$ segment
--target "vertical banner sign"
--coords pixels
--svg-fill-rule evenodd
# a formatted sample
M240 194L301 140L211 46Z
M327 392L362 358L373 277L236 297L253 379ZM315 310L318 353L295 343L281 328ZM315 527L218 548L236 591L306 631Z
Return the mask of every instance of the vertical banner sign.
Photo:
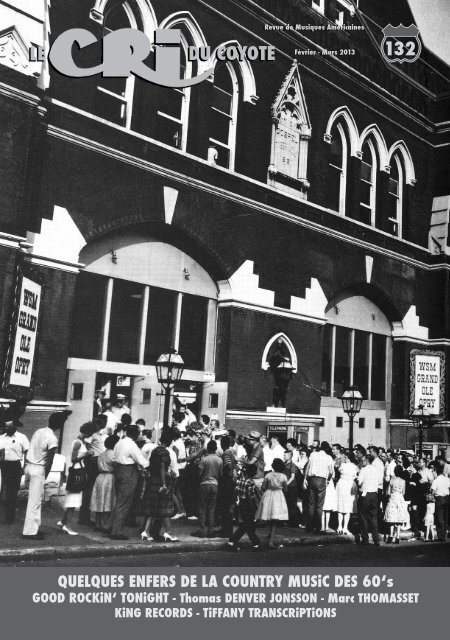
M37 337L41 305L42 285L39 277L35 277L30 273L19 271L15 297L15 305L10 334L10 342L6 367L4 389L11 397L29 399L33 396L33 373L37 348Z
M30 388L31 384L31 380L36 346L36 340L41 298L41 285L24 276L22 279L16 333L14 343L9 383L13 385Z
M430 352L414 350L411 353L411 410L421 405L432 415L443 417L444 411L445 366L445 356L443 352Z

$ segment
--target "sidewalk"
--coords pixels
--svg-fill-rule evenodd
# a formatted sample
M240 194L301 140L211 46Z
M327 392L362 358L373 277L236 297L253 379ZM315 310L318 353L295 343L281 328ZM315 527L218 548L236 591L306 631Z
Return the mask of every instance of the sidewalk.
M74 516L73 527L80 535L70 536L61 532L56 526L56 522L62 518L63 510L57 498L52 498L49 504L43 505L41 530L45 535L45 539L41 541L25 540L21 538L26 505L26 501L19 502L15 524L7 525L0 521L0 562L27 561L37 559L81 558L98 556L103 557L122 555L135 555L145 553L174 553L210 550L216 548L223 548L226 542L226 538L209 538L203 539L193 537L189 534L197 529L197 522L184 519L173 522L173 533L180 541L171 543L154 543L141 540L136 528L126 528L125 533L130 537L129 541L115 541L105 534L94 532L92 527L77 524L78 514ZM277 542L287 546L345 544L353 543L353 538L335 534L312 535L299 528L280 527L277 536ZM258 529L258 533L263 540L266 536L265 529ZM245 537L242 542L242 547L251 546Z

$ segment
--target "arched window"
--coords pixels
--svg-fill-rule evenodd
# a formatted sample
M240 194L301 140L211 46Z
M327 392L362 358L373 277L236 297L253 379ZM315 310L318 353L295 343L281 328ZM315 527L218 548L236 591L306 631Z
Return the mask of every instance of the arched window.
M391 167L389 179L389 198L388 221L388 231L394 235L400 237L402 236L402 223L403 203L404 181L404 172L398 155L395 155L391 162Z
M392 328L388 318L373 302L362 296L337 298L325 309L328 322L324 329L322 368L322 392L324 396L339 398L349 385L356 385L366 400L381 401L389 400L387 392L390 386L389 364L390 360Z
M372 141L369 140L364 143L362 148L361 175L360 219L363 223L374 226L375 222L376 185L377 167L377 160L375 150Z
M347 176L347 168L348 146L344 130L340 122L335 128L333 132L330 147L330 181L328 186L330 194L330 208L338 211L341 215L345 215L346 186Z
M100 77L97 87L101 94L101 98L100 115L106 119L123 126L127 128L131 127L134 88L135 84L135 77L132 73L128 78L106 78ZM130 2L112 2L108 3L104 16L103 27L104 25L103 35L106 35L112 31L123 28L132 28L137 29L141 27L129 3Z
M234 169L235 147L239 89L237 77L232 65L228 62L216 65L214 76L213 96L210 120L209 139L210 148L209 157L211 162L230 169Z
M182 150L186 150L190 96L191 92L190 86L185 88L165 88L160 91L157 115L158 119L158 125L155 130L157 139L164 143ZM187 48L188 44L183 34L181 34L180 63L180 77L184 79L192 76L192 63L187 60Z

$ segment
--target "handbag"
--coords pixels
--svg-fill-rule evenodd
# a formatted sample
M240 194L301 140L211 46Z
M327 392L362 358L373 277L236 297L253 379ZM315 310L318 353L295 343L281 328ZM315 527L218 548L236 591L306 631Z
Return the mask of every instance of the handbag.
M79 465L78 469L75 465L69 468L68 473L68 477L66 485L66 491L72 493L80 493L86 488L87 484L87 472L83 462L78 462L74 464Z

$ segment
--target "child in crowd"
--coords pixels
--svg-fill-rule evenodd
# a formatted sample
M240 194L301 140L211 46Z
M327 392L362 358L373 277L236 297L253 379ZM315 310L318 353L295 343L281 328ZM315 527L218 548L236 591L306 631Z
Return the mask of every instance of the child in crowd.
M276 549L280 547L275 544L276 528L278 523L289 519L287 504L283 493L287 490L287 478L284 472L285 470L284 462L279 458L274 458L272 465L273 471L268 473L264 479L262 486L263 495L258 507L256 514L256 520L267 521L270 523L269 543L269 549Z

